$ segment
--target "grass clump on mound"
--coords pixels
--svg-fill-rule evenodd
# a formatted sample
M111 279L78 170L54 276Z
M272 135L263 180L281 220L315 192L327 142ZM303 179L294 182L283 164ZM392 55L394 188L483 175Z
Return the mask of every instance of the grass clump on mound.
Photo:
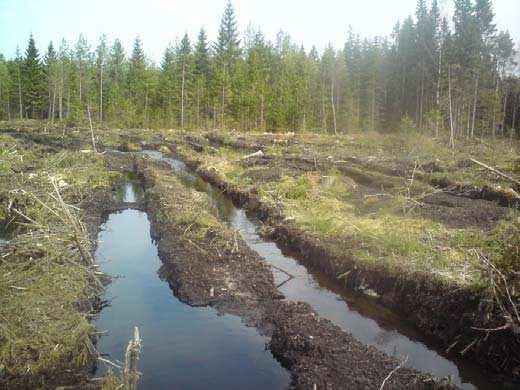
M104 168L103 159L97 155L68 152L48 153L38 146L26 151L15 140L3 135L0 140L0 216L2 220L2 229L9 241L0 250L0 363L2 370L1 380L29 381L33 378L40 383L73 369L84 367L92 363L95 351L92 341L96 329L90 322L90 315L93 310L92 304L102 288L92 254L92 244L85 228L81 222L82 213L78 206L95 187L109 186L113 178Z

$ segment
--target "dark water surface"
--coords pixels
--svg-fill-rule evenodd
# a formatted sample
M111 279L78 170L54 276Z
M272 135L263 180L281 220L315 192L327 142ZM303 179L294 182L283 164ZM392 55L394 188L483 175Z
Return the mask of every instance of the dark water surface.
M320 272L307 270L291 253L283 253L281 248L276 244L265 240L258 233L259 222L253 218L248 217L243 209L236 208L232 202L215 188L190 171L182 161L165 157L157 151L146 151L145 154L155 159L167 162L179 176L184 183L198 190L208 193L217 209L220 217L241 233L246 243L270 264L287 272L296 277L289 280L287 274L273 267L273 273L281 291L288 299L307 302L323 317L327 318L365 344L372 345L390 355L394 355L399 359L408 356L406 366L441 377L452 376L452 382L467 390L473 389L490 390L500 388L499 384L491 382L489 376L479 367L472 363L448 356L439 350L432 341L427 339L399 316L376 301L360 293L340 291Z
M111 214L99 235L99 245L96 252L96 258L103 271L112 275L121 275L108 286L105 299L112 299L112 304L101 312L96 324L99 331L109 331L98 341L98 350L113 362L122 359L126 346L132 335L134 325L139 327L143 345L139 367L142 374L139 389L285 389L289 383L289 375L265 348L266 337L262 336L253 328L245 326L238 317L230 315L219 316L212 308L194 308L180 302L172 293L167 282L160 278L161 263L157 253L157 248L150 236L150 226L146 213L129 209L118 213ZM136 189L131 183L126 183L117 195L127 202L136 202ZM101 362L97 374L101 374L107 369Z

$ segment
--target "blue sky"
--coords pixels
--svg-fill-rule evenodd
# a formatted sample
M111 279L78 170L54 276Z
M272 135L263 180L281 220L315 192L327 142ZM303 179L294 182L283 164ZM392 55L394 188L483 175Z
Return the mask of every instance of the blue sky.
M63 37L70 42L75 42L81 32L86 36L91 46L95 46L101 33L106 33L109 39L120 38L128 51L136 35L140 35L149 59L159 61L167 44L187 32L194 40L199 29L204 26L211 40L215 37L226 0L90 0L86 1L68 0L0 0L0 52L11 58L18 44L24 50L30 32L34 34L38 46L42 52L51 40L57 45ZM321 49L330 42L337 48L343 45L349 23L363 36L388 35L396 21L415 11L415 0L233 0L242 32L250 24L261 29L272 40L280 29L290 34L295 42L303 43L307 49L314 45ZM496 21L500 29L509 29L517 45L520 41L520 0L495 0ZM445 13L449 12L453 0L438 0Z

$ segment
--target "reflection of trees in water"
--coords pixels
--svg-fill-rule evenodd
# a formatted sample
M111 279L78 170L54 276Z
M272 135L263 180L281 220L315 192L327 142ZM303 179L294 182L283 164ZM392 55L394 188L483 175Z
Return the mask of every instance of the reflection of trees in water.
M134 202L140 200L144 196L144 191L142 187L138 182L134 181L125 181L124 184L117 186L115 190L114 196L117 201L122 202Z

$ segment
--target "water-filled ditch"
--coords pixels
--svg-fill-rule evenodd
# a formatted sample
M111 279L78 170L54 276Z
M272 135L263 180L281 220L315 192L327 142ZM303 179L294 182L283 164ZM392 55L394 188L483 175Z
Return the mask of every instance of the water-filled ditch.
M105 299L109 299L111 304L102 310L95 324L99 331L107 331L99 339L97 347L104 357L119 364L118 359L122 359L127 344L132 335L134 325L138 326L144 343L138 368L143 374L139 385L139 389L206 389L211 388L234 389L279 389L287 387L290 380L289 375L265 348L267 339L254 328L248 327L238 317L231 315L220 315L212 308L192 307L181 302L173 295L168 282L161 277L161 264L156 246L150 235L150 226L146 213L131 209L110 214L99 235L99 243L95 256L103 272L117 276L107 288ZM137 201L142 191L137 183L125 182L115 194L123 202L132 203ZM103 374L107 368L104 363L99 363L97 375Z
M211 185L194 173L180 160L163 156L159 151L146 151L142 153L152 158L169 164L184 184L209 195L218 211L219 217L240 232L245 242L271 265L280 290L288 299L307 302L323 317L327 318L365 344L372 345L388 354L400 358L407 357L406 365L438 377L451 376L453 382L465 389L497 389L497 384L490 381L488 376L475 364L452 357L440 351L432 340L428 340L398 315L364 294L353 291L347 292L339 289L317 270L309 270L287 251L276 244L262 238L258 233L259 221L252 217L247 216L244 210L236 207L232 201ZM288 274L296 277L290 279Z

